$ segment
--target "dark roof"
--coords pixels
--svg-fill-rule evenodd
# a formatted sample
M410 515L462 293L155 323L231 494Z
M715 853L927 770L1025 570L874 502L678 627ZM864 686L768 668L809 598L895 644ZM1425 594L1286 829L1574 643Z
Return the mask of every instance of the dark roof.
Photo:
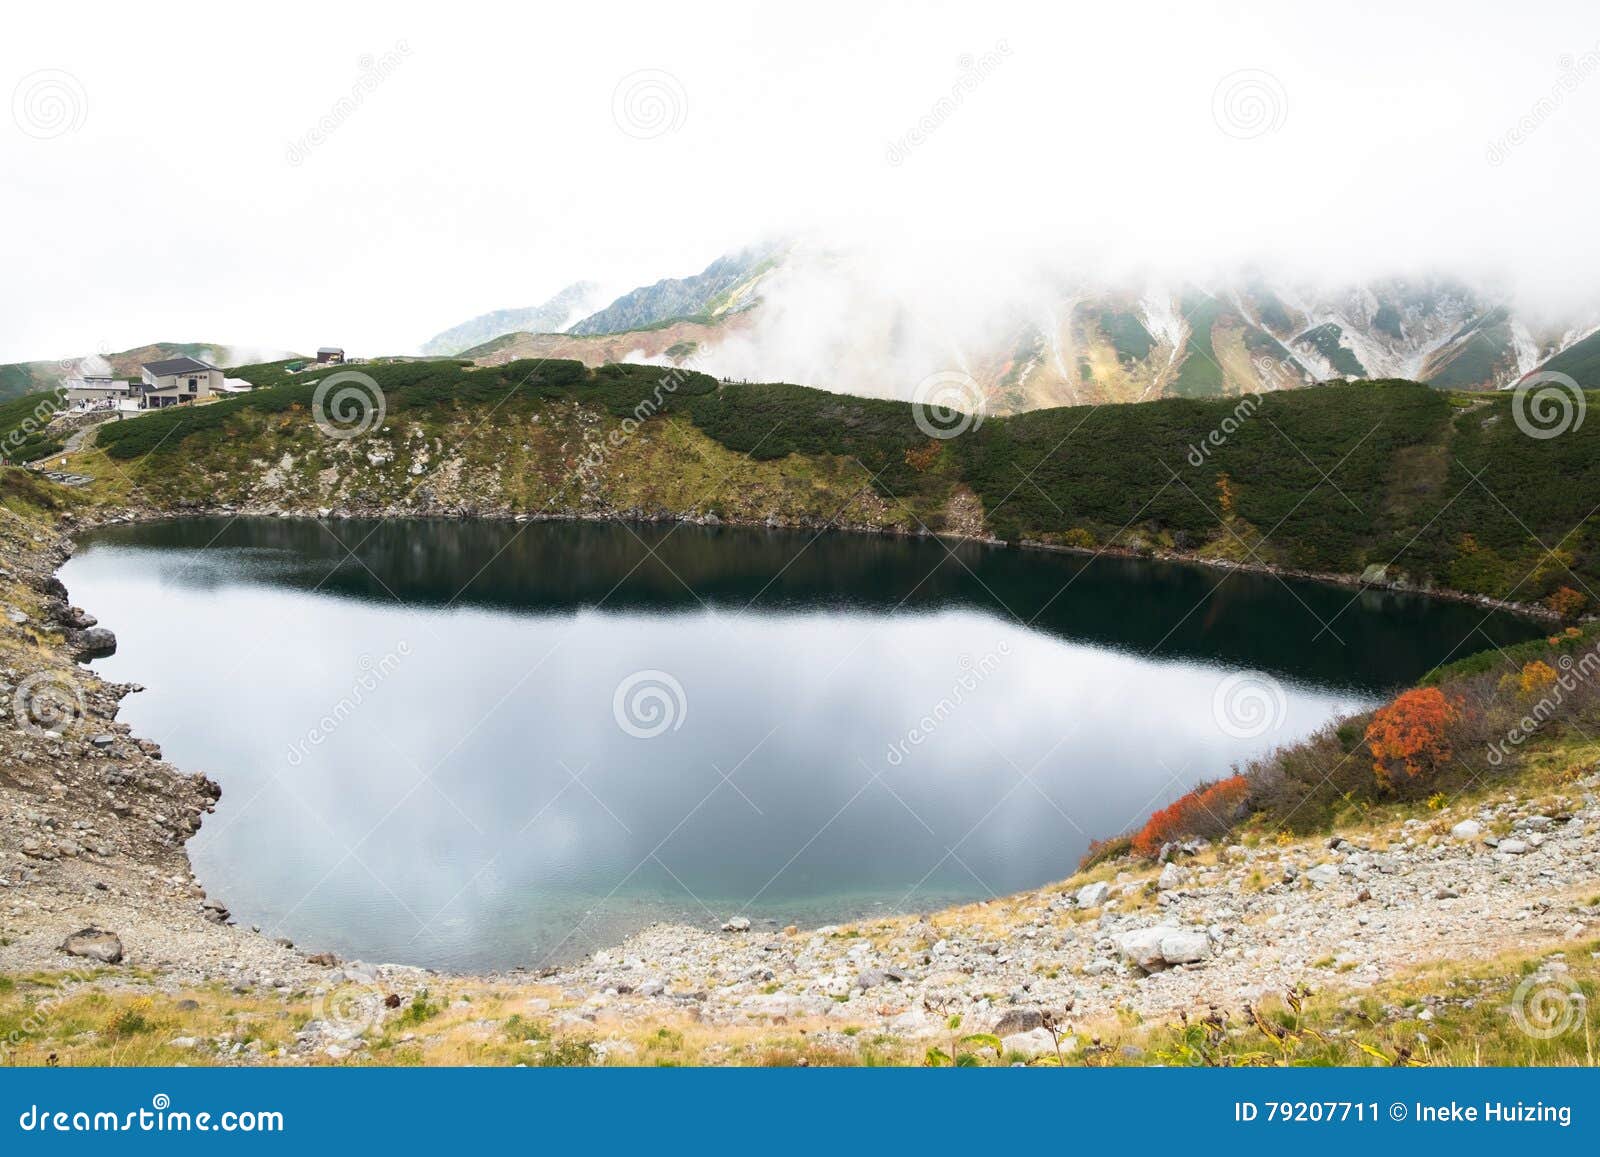
M200 361L186 356L172 359L143 364L142 369L158 377L176 374L210 371L216 368Z
M326 346L324 347L319 347L318 352L319 354L328 353L343 353L344 351L342 347L336 347Z

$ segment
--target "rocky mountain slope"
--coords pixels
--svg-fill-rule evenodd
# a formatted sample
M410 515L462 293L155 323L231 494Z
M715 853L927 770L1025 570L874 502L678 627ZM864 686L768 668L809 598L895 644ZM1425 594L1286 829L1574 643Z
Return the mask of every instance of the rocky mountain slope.
M610 334L581 335L572 333L507 333L461 353L481 367L496 366L523 359L571 359L593 367L618 363L652 362L677 366L692 364L703 345L710 349L748 328L753 316L748 310L716 321L683 320L665 323L649 329Z
M612 337L605 347L515 339L518 356L568 356L599 366L620 350L733 378L789 380L867 396L912 398L929 377L959 375L976 404L996 414L1066 404L1232 395L1341 379L1403 377L1461 390L1506 387L1595 331L1600 313L1550 321L1521 312L1499 294L1450 277L1392 278L1330 288L1250 271L1208 282L1100 277L1043 268L970 285L954 272L931 276L886 267L859 254L790 243L723 257L699 274L640 288L570 327L570 334ZM701 326L692 337L664 343L643 336L660 326ZM509 347L504 341L466 353L493 359Z
M1588 389L1600 382L1600 332L1594 332L1574 342L1539 367L1543 371L1564 373L1572 377Z
M569 327L573 333L582 335L615 334L652 328L667 323L687 319L715 322L755 303L758 283L781 262L782 249L759 247L720 257L699 274L679 279L665 279L627 293L603 309Z
M431 356L452 356L506 334L519 333L559 333L594 311L601 303L596 299L600 288L595 282L581 281L568 286L541 304L524 308L500 310L478 316L437 334L422 345L421 353Z

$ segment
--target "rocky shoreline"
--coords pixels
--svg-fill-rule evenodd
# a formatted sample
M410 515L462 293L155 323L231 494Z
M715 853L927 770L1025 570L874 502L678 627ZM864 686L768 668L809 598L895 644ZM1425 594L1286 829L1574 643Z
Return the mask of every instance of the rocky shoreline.
M691 1006L700 1020L726 1025L803 1021L874 1025L886 1034L915 1039L938 1038L950 1013L1005 1039L1007 1050L1033 1056L1055 1047L1039 1021L1044 1010L1091 1024L1125 1011L1146 1018L1222 1003L1234 1008L1312 981L1366 989L1410 966L1437 959L1485 959L1514 946L1573 945L1593 936L1600 925L1591 885L1600 862L1600 777L1589 774L1580 811L1552 818L1513 800L1482 807L1450 826L1413 819L1386 833L1282 848L1199 847L1159 869L1104 870L1096 878L929 915L820 928L757 931L736 923L721 933L657 927L550 979L581 1004L566 1014L568 1024L643 1017L666 1008Z
M1559 809L1539 810L1513 794L1458 817L1448 812L1346 840L1253 847L1195 847L1160 870L1109 866L1074 882L942 912L813 929L758 927L732 913L724 931L656 925L571 967L481 979L555 990L554 1023L587 1031L654 1018L687 1016L710 1026L871 1023L897 1038L933 1038L956 1011L1002 1036L1016 1052L1044 1049L1041 1009L1091 1019L1127 1010L1146 1016L1282 990L1324 970L1356 989L1429 958L1489 956L1509 946L1578 941L1595 933L1593 882L1600 868L1600 779L1591 768ZM55 571L71 555L71 540L8 513L0 513L0 540L9 563L0 573L0 596L11 612L0 662L5 734L0 769L0 974L41 970L147 978L167 989L220 982L242 991L290 992L353 984L387 992L426 985L428 969L352 963L234 926L222 901L205 896L184 848L220 795L214 781L163 762L159 746L116 721L118 704L138 687L107 682L77 661L87 648L106 643L92 617L71 605ZM55 721L21 715L23 687L51 686L66 710ZM110 511L61 523L64 530L174 516L172 511ZM281 509L180 512L288 516Z
M13 515L2 514L0 528L7 564L0 572L0 593L9 614L0 657L0 813L7 818L0 836L0 972L124 964L193 981L209 977L235 960L295 958L288 950L228 924L226 907L206 894L193 874L185 846L220 797L220 787L202 773L183 771L162 760L160 746L115 719L122 699L143 688L106 681L77 660L114 646L114 637L85 612L70 605L55 571L71 554L71 543Z

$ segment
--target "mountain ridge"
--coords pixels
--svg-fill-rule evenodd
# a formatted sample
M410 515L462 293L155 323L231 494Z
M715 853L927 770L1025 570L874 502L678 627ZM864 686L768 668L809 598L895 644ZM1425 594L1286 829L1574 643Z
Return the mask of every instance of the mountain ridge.
M781 251L767 247L754 247L719 257L699 273L683 278L665 278L622 295L609 305L572 325L571 332L585 337L648 329L683 320L713 320L752 306L759 281L779 263Z
M1180 279L1169 283L1055 275L1004 288L990 301L975 289L942 315L920 309L915 285L901 293L881 283L851 254L788 243L726 254L697 274L642 286L568 328L569 336L612 338L604 346L540 339L533 334L489 348L457 351L499 365L507 348L523 356L572 356L592 366L629 355L742 379L781 378L852 393L910 399L927 377L954 375L970 379L971 404L999 414L1055 405L1255 393L1333 380L1400 377L1454 389L1483 390L1508 387L1600 328L1600 313L1550 322L1519 313L1503 295L1452 276L1376 278L1328 289L1248 270L1207 283ZM644 336L660 328L693 324L693 339L663 343Z
M595 306L600 287L593 281L578 281L569 285L539 305L493 311L474 317L435 335L420 346L422 354L430 356L452 356L508 333L517 332L560 332L588 314Z

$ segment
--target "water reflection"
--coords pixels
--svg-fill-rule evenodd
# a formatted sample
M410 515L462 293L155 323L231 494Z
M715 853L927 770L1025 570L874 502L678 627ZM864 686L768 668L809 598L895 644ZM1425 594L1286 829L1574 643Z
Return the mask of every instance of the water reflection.
M190 847L201 878L243 921L351 956L475 968L541 963L593 950L650 918L828 920L878 908L917 909L1036 885L1068 873L1090 837L1115 831L1235 761L1303 734L1447 654L1483 613L1408 599L1351 600L1349 592L1171 567L1069 559L903 540L597 525L316 524L258 520L116 528L93 535L63 575L74 597L119 633L121 649L102 669L151 689L126 701L123 716L182 767L205 770L225 786L222 803ZM1272 671L1284 688L1281 708L1259 734L1217 725L1217 687L1238 666ZM617 689L643 671L666 674L669 726L628 718ZM1498 617L1486 629L1517 639L1533 628ZM1342 644L1319 630L1313 614L1334 623Z

